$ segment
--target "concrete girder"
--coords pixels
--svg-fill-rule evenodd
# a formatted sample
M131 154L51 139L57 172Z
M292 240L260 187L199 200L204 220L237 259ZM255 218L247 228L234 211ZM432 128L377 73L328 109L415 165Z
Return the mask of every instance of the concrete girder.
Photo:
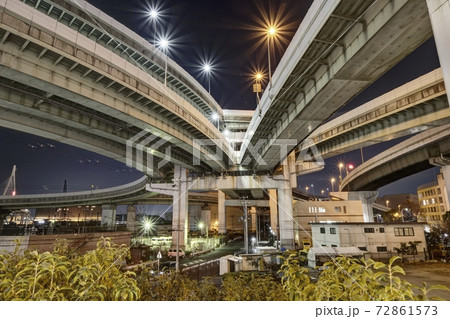
M450 124L446 124L441 126L422 132L408 139L370 159L356 168L346 176L340 185L340 190L344 189L355 190L376 190L381 187L399 179L432 167L429 161L430 158L442 155L447 156L450 154Z
M431 36L431 30L426 7L422 1L415 0L411 1L377 2L366 12L364 18L368 22L365 28L360 24L356 25L344 35L345 49L337 48L330 54L330 61L334 61L325 73L316 75L317 84L309 89L305 97L300 100L295 109L289 114L288 119L277 126L273 136L280 138L296 138L300 141L311 133L302 126L298 125L297 119L309 122L311 127L315 128L335 110L376 79L384 72ZM262 106L263 114L269 109L270 101L266 92L262 100ZM287 68L292 68L292 64L280 63L278 70L283 74L290 74ZM261 121L254 117L249 128L256 132L258 125ZM277 78L278 74L273 74L279 84L272 89L275 93L284 82ZM261 152L264 156L272 147L272 143L267 143ZM302 50L297 49L298 53L289 57L292 59L301 58ZM290 46L299 46L296 34ZM268 167L276 165L274 161L268 159ZM240 158L245 158L246 154L244 149ZM287 53L291 53L292 48L288 48ZM334 11L331 7L330 14Z

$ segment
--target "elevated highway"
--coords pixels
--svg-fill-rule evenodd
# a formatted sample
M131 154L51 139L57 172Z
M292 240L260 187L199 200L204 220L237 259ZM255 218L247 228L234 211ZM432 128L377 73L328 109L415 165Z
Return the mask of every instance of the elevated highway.
M328 158L363 147L417 133L433 127L439 126L450 122L450 110L443 77L442 70L437 69L397 88L342 115L318 127L299 147L299 152L304 152L310 149L313 144L323 158Z
M430 158L448 157L450 154L450 124L446 124L441 126L424 131L404 141L372 158L354 169L344 178L339 186L339 190L360 191L376 190L379 188L405 177L432 167L434 166L430 162Z
M280 139L284 139L283 148L287 145L287 154L291 151L332 114L421 44L433 35L426 2L422 0L398 1L361 1L343 0L341 1L315 1L302 22L273 75L273 86L265 90L261 100L262 116L254 115L246 135L247 142L241 150L241 162L250 155L252 146L258 145L258 153L263 160L249 162L248 166L255 170L272 169L280 163ZM263 139L264 143L258 144Z
M154 177L166 177L170 166L162 167L157 163L167 158L167 150L170 146L170 162L187 168L192 171L225 171L233 160L233 155L228 143L210 120L212 112L223 113L220 107L213 99L192 77L145 40L84 1L2 0L0 4L0 125L41 136L89 150L129 164ZM213 145L201 147L199 154L201 165L193 165L193 139L205 139L213 141ZM142 159L131 156L126 146L137 147L143 155ZM211 158L209 153L215 153L217 147L222 151L222 158ZM163 84L165 63L167 59L168 65L167 85Z

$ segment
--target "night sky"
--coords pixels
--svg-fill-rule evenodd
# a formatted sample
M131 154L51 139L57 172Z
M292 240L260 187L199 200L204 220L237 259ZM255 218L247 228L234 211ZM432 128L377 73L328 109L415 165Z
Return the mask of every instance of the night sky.
M208 60L213 63L211 82L211 94L224 109L255 109L256 99L252 89L253 75L256 70L267 70L267 48L261 28L267 19L278 19L282 28L282 35L272 54L272 73L312 1L287 0L274 1L228 0L224 1L208 0L168 0L160 1L161 18L156 27L148 20L146 12L156 3L137 0L89 0L93 4L152 43L162 35L167 36L171 44L169 56L207 88L207 80L201 69L203 62ZM17 180L18 194L61 192L66 178L69 192L114 186L133 181L143 174L102 156L49 140L0 127L0 189L10 173L13 165L17 165ZM334 115L339 115L438 67L439 65L434 41L432 38ZM361 163L360 150L325 160L327 165L321 172L301 177L299 182L301 190L313 183L315 193L319 195L321 189L331 188L329 181L331 176L338 177L337 163L341 161L357 165ZM380 195L399 193L416 193L416 186L433 180L438 169L432 169L407 178L380 189ZM400 139L363 149L365 160L404 139Z

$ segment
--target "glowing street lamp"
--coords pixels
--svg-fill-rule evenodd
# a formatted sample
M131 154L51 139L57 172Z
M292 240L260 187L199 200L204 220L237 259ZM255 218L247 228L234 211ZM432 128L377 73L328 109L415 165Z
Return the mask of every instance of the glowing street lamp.
M219 129L220 121L220 116L217 112L213 112L215 113L212 113L211 118L213 121L217 123L217 129Z
M261 72L257 72L254 77L255 79L255 84L253 84L253 92L256 93L257 103L257 107L259 111L259 116L261 116L260 101L259 93L261 93L262 92L261 83L263 76Z
M307 185L305 188L306 193L308 193L309 187Z
M164 81L164 85L167 86L167 57L169 45L169 40L165 38L161 38L159 42L159 46L163 51L165 55L165 64Z
M346 166L346 175L348 175L349 171L353 170L354 169L354 165L353 164L349 164L347 165Z
M210 79L212 70L212 66L209 62L205 62L202 66L202 71L206 74L208 81L208 92L210 95Z
M223 134L227 139L230 135L230 132L228 128L225 128L223 132Z
M333 176L330 180L332 188L332 192L334 192L334 183L336 180Z
M338 165L339 171L339 182L343 181L342 180L342 170L344 167L345 166L344 163L340 162Z
M276 36L276 34L277 30L276 30L275 26L270 26L267 31L268 47L268 63L269 77L269 81L270 85L269 87L271 90L272 86L271 67L270 48L270 42L272 38Z
M157 32L156 27L156 23L158 19L159 13L159 11L155 8L151 8L149 12L149 16L153 23L153 31L155 35ZM156 36L153 37L154 41L154 46L156 46Z

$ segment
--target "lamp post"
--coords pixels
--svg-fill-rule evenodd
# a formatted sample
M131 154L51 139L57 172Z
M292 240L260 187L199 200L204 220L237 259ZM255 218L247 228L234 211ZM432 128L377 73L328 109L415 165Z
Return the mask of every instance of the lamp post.
M165 38L162 38L159 42L159 46L163 51L165 55L165 64L164 81L164 85L167 86L167 56L169 44L169 40Z
M272 87L271 67L270 48L270 42L272 38L276 35L276 29L274 26L270 26L267 31L268 47L268 64L269 78L269 82L270 84L269 89L273 88Z
M344 167L345 166L344 163L340 162L338 165L339 171L339 183L343 182L342 181L342 170Z
M220 121L220 115L216 112L214 112L211 117L212 120L217 123L217 129L219 129Z
M256 93L257 109L258 107L259 116L261 116L260 101L259 93L262 92L261 85L261 81L263 77L262 73L258 72L255 75L255 83L253 86L253 92Z
M330 180L331 184L332 192L334 192L334 183L336 180L333 176Z
M154 35L153 37L154 41L154 46L156 46L156 36L155 36L157 32L156 27L156 22L158 18L159 13L157 9L153 8L149 10L149 16L153 23L153 29Z
M208 82L208 92L210 95L210 81L211 71L212 69L211 64L207 62L207 63L204 64L202 68L204 73L206 74Z
M311 183L312 195L315 196L314 185L312 184Z

